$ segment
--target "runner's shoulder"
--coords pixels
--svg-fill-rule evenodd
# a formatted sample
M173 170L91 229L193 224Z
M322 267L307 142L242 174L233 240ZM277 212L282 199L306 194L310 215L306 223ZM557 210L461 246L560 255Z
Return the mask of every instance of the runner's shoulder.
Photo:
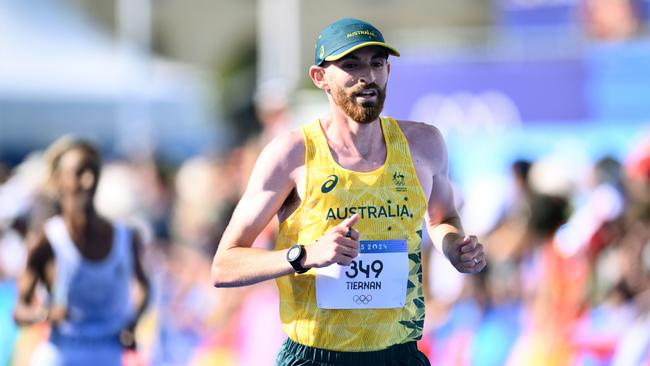
M282 165L287 164L289 168L294 168L297 166L304 165L305 149L305 145L302 133L300 129L294 129L281 134L271 140L264 149L263 153L268 158Z
M408 141L411 147L422 148L429 148L444 144L442 135L437 127L427 123L403 120L399 120L398 123Z

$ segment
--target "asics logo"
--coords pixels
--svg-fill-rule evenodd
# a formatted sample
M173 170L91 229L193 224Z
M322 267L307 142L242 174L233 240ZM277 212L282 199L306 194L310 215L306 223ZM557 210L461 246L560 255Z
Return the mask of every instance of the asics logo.
M338 176L334 175L329 175L326 180L321 187L321 192L323 193L327 193L331 191L336 185L338 182Z
M372 296L370 295L354 295L353 297L353 301L358 304L367 304L372 301Z

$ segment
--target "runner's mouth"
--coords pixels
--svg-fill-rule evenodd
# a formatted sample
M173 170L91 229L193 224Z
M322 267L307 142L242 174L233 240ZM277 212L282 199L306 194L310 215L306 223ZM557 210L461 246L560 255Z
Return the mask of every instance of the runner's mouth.
M365 89L361 91L354 94L355 96L356 97L369 98L378 96L378 94L377 90L373 89Z

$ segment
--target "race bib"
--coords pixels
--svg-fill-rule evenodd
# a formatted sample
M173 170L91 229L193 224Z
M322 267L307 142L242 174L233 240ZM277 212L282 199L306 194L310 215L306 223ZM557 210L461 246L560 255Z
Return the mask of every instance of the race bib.
M347 267L336 264L316 269L316 298L318 307L328 309L360 309L383 308L402 308L405 304L408 276L408 249L406 240L361 240L360 245L360 253Z

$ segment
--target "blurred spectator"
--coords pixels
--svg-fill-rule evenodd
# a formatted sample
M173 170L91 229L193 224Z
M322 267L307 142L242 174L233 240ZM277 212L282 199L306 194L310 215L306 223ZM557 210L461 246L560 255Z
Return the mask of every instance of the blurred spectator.
M142 203L141 210L152 226L153 235L156 241L166 243L170 240L170 234L171 214L174 198L173 194L171 173L168 166L151 159L136 162L134 168L139 174L137 189L137 193Z
M153 241L153 235L151 227L150 218L144 214L142 207L145 196L139 191L139 186L144 183L139 169L130 162L126 161L112 161L105 164L102 169L102 175L97 188L97 193L95 197L95 202L98 212L111 220L124 222L138 229L139 234L142 236L143 244L147 245ZM154 192L156 187L151 187Z
M16 282L25 267L27 255L27 249L23 243L28 231L30 223L30 208L35 197L46 178L45 169L42 154L34 153L25 158L23 162L13 169L0 185L0 330L0 365L7 365L11 356L17 361L14 350L20 335L12 316L18 294Z
M4 162L0 161L0 184L3 184L10 176L10 169Z
M558 250L554 240L555 234L562 224L566 222L568 215L568 203L566 197L536 193L531 202L531 215L528 226L529 233L521 264L521 275L524 306L522 333L514 346L508 361L508 365L560 365L567 364L572 351L569 345L564 341L568 324L578 316L582 302L585 277L585 271L579 257L564 257Z
M286 131L291 127L291 123L289 103L290 91L287 83L283 80L278 79L264 82L258 87L254 97L255 108L257 117L261 123L262 129L260 136L258 138L258 145L261 147L265 146L271 139Z
M500 218L493 229L488 233L485 241L487 244L487 253L491 260L497 262L510 260L519 255L524 237L531 214L531 201L533 193L529 180L529 173L532 163L526 160L516 160L511 165L511 172L512 192L507 201Z
M647 143L643 145L635 147L626 160L625 165L626 181L625 181L630 197L629 208L630 220L638 219L647 220L650 216L650 144Z
M628 200L623 219L622 237L619 244L620 286L628 287L633 298L628 302L635 310L636 316L620 339L612 358L612 364L617 366L628 365L646 365L650 363L650 339L648 330L650 326L650 159L650 145L646 142L635 147L626 159L624 168L626 186L628 190Z
M638 34L640 27L639 5L637 1L633 0L582 0L583 19L587 34L595 39L605 41L622 41L630 38Z
M224 165L205 157L195 157L184 162L178 170L175 180L176 200L173 207L172 232L172 240L179 244L188 246L206 253L210 253L214 250L220 236L219 229L223 220L227 220L229 216L229 204L232 196L237 194L237 186L236 175L229 174Z
M241 304L241 296L232 291L215 292L208 281L210 267L209 254L186 245L173 245L167 249L165 257L158 264L158 293L155 336L151 361L155 365L190 365L192 360L198 353L201 346L214 334L230 335L224 338L233 338L235 334L229 333L235 324L234 310ZM230 354L235 354L230 348L222 346L222 350ZM231 343L226 345L231 346L237 340L231 339ZM215 363L227 365L231 363Z
M592 308L587 309L583 315L576 321L575 325L570 331L569 340L575 348L574 365L610 365L619 341L627 332L635 316L635 310L631 303L632 294L624 283L620 283L611 289L608 295L603 301Z
M281 80L271 80L265 82L258 87L254 97L254 101L256 116L263 129L258 134L250 137L237 153L239 158L239 164L238 168L241 169L240 195L244 193L246 183L257 159L262 150L272 139L291 128L292 122L290 114L289 95L290 90L285 82Z

